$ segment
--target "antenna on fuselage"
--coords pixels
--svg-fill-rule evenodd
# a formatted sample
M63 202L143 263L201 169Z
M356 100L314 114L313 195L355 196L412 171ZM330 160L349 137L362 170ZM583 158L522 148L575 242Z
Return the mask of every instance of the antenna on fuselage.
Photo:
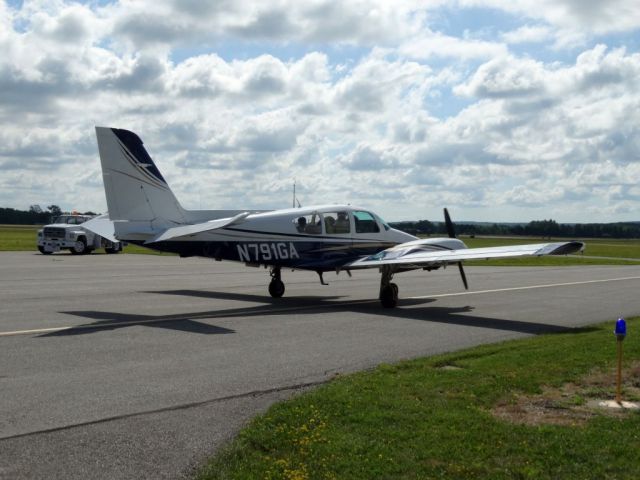
M292 207L295 208L296 208L296 202L298 208L301 208L301 205L296 196L296 180L294 177L293 190L293 196Z

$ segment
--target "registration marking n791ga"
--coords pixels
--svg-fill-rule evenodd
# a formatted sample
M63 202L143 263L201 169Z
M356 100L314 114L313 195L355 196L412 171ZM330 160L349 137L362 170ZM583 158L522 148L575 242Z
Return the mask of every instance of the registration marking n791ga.
M265 242L259 243L238 244L237 248L240 261L251 262L255 262L277 260L284 260L300 258L292 242Z

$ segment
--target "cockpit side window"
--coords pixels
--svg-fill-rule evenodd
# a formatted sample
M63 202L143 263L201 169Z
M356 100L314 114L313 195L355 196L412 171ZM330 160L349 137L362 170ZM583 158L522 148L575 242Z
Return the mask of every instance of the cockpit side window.
M347 211L338 211L334 212L327 212L323 213L326 234L349 234L351 230L350 227L350 222L349 215Z
M344 211L338 211L334 212L327 212L323 213L324 222L325 226L325 230L327 234L349 234L351 229L350 228L350 223L349 216L348 212Z
M320 216L316 213L296 217L293 222L298 233L313 234L318 234L322 233L321 222Z
M374 217L371 213L364 211L353 211L356 234L357 233L376 233L380 231L379 227Z

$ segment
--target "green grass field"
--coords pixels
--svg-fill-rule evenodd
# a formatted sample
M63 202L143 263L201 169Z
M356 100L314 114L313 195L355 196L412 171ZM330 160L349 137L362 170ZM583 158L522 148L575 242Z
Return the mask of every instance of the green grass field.
M36 245L36 238L37 230L42 227L36 226L8 225L0 225L0 251L22 251L37 250Z
M341 377L317 389L275 406L254 420L198 474L197 479L437 479L640 479L640 413L615 414L589 405L591 401L614 398L615 339L612 321L605 325L481 347L445 355L381 366L372 371ZM633 332L626 341L624 400L640 400L640 342ZM640 329L640 318L628 322L630 333Z

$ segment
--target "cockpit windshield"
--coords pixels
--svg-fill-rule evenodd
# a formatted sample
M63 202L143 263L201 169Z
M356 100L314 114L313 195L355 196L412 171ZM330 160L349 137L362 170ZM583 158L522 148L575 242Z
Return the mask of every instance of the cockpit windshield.
M88 220L90 217L78 215L63 215L56 218L53 223L58 224L67 224L76 225L81 224Z
M374 216L380 224L382 224L384 228L386 231L390 230L391 227L389 226L387 222L378 215L377 214L373 214Z

